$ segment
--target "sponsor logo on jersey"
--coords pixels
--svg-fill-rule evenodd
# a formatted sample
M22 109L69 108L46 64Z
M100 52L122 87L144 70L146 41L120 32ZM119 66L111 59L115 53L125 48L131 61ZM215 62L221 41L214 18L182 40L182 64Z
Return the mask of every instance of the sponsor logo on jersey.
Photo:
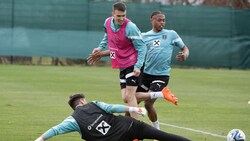
M103 120L96 128L97 132L98 131L104 135L106 135L111 127L108 123Z
M153 42L153 46L158 47L156 46L160 46L160 40L154 40Z

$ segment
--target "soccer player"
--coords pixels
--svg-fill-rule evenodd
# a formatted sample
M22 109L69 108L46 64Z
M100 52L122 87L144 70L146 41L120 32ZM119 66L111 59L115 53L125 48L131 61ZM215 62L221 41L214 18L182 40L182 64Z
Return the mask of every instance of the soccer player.
M155 92L159 92L163 90L163 93L172 93L165 87L168 85L170 74L171 67L170 67L173 50L174 47L178 47L181 51L176 57L176 60L180 61L184 61L188 58L189 54L189 50L177 33L173 30L164 29L165 23L165 16L161 11L156 11L151 14L150 21L152 25L152 30L142 34L144 40L147 47L146 59L145 60L143 72L141 78L141 83L138 87L137 91L138 97L141 92L149 92L147 91ZM156 99L152 98L152 99L145 100L145 108L147 109L149 118L152 122L153 126L158 129L160 129L156 111L153 106L156 100Z
M110 59L112 64L112 68L120 69L120 82L122 97L123 101L130 106L137 107L137 102L135 94L137 87L137 81L140 74L140 70L143 64L145 56L146 51L146 47L142 39L140 31L135 24L126 17L126 6L123 2L118 2L113 5L112 17L107 18L104 23L105 33L103 38L98 47L93 49L92 55L99 55L100 52L109 46ZM131 113L131 117L138 118L138 115L134 113Z
M189 54L189 50L177 33L173 30L164 29L165 23L165 16L161 11L156 11L151 14L150 21L152 25L152 29L146 33L142 33L143 39L147 47L147 51L145 60L144 65L143 72L140 77L141 81L137 90L136 96L139 101L145 100L145 106L148 112L149 119L151 120L154 127L160 129L156 111L153 106L155 101L157 97L162 97L161 93L152 93L157 92L163 91L164 96L173 96L174 99L168 100L176 105L178 104L178 100L171 92L166 86L168 85L170 74L171 66L170 68L172 54L173 52L173 47L177 47L182 51L176 56L176 60L182 62L188 58ZM102 57L107 55L108 51L102 51L99 56L91 56L87 59L91 65L99 61ZM145 93L149 91L150 97L148 93Z
M69 97L68 103L74 111L72 115L67 117L64 121L48 130L34 141L44 141L49 139L54 136L68 133L73 132L78 132L83 140L90 141L131 141L135 138L142 139L156 139L160 141L165 141L169 140L174 141L190 141L190 140L180 136L172 134L167 133L159 130L145 123L135 119L131 117L118 115L113 115L113 113L120 113L128 111L137 113L141 115L146 115L146 108L130 107L122 105L113 105L98 101L87 102L83 94L76 94Z

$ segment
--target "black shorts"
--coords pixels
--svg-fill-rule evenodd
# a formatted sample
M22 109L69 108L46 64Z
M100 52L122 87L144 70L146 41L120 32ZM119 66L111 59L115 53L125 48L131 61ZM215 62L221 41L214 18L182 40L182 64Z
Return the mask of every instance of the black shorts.
M131 67L128 67L124 69L123 68L120 72L120 83L121 89L126 88L126 86L138 86L138 77L135 77L134 74L134 66L129 66Z
M140 80L139 85L137 89L137 92L148 92L149 90L152 91L160 91L165 87L168 85L169 80L169 76L163 76L151 75L144 73L143 72L140 76Z

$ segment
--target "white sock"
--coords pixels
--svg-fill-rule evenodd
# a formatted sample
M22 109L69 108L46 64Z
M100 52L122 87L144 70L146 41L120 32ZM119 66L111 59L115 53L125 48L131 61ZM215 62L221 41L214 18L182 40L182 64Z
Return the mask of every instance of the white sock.
M161 91L157 91L159 92L149 92L150 94L150 99L164 98L164 96Z
M158 120L154 122L152 122L152 126L159 130L160 130L159 121Z

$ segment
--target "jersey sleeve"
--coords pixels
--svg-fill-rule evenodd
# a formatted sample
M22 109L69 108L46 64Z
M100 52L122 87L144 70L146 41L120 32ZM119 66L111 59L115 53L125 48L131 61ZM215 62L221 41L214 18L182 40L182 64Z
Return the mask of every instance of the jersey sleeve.
M118 104L108 104L103 102L97 101L93 101L93 103L94 103L99 107L108 113L112 114L113 113L124 113L126 110L126 106Z
M103 49L107 48L108 44L107 35L107 33L105 33L103 38L98 47L100 50L105 50Z
M80 129L77 123L73 117L71 116L69 116L69 117L64 120L64 121L57 125L51 128L44 133L43 136L46 140L53 137L54 136L55 136L71 132L75 132L76 131L80 133Z
M180 48L182 48L186 45L184 43L178 34L178 32L177 34L174 30L173 32L173 37L172 44L177 47Z
M103 50L108 47L108 41L107 37L106 28L107 19L106 19L103 26L105 33L102 40L101 41L98 47L100 50Z
M146 46L144 41L143 41L141 33L137 26L133 23L132 22L128 22L126 28L126 35L128 39L132 40L132 42L134 46L134 48L138 51L137 64L136 62L135 67L140 69L142 66L145 58L146 52Z

